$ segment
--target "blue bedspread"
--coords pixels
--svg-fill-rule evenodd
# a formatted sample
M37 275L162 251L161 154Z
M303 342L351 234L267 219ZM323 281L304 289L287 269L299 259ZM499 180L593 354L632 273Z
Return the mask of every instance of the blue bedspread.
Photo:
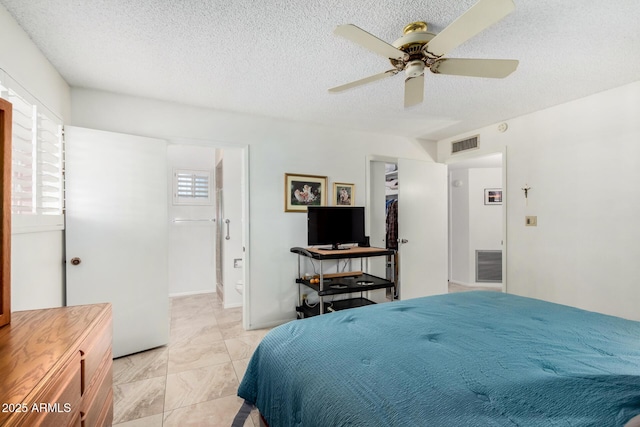
M369 306L291 322L273 329L263 340L253 355L238 391L239 396L256 405L271 427L291 426L318 427L351 426L622 426L640 411L640 323L532 299L494 292L465 292Z

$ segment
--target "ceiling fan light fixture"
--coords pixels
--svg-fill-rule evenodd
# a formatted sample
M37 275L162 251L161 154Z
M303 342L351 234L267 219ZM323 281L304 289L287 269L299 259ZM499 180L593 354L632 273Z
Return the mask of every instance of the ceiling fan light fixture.
M406 65L405 69L405 73L407 78L413 78L422 75L424 72L425 65L423 61L419 60L413 60Z

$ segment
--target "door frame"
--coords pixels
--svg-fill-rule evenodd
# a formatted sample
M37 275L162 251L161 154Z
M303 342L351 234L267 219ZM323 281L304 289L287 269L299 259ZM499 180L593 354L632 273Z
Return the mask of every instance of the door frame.
M373 188L372 181L372 168L371 166L373 162L390 163L398 164L398 157L375 155L366 155L365 160L365 235L372 236L371 230L372 192ZM383 276L386 274L386 261L382 258L372 258L366 260L368 271L372 274L377 274ZM368 293L367 298L378 302L387 301L386 290L383 296L379 295L383 292L376 291ZM391 301L394 301L394 293L397 297L398 287L392 289ZM394 277L398 269L394 268Z
M235 144L222 141L210 140L204 140L184 138L168 138L168 144L201 146L210 148L231 149L240 149L242 162L241 198L242 208L242 244L244 257L242 279L244 284L243 293L242 317L243 329L248 330L251 324L250 317L251 313L250 306L250 294L251 290L250 269L250 248L248 243L250 242L250 229L249 224L250 206L249 157L250 144Z
M398 163L398 157L375 155L366 155L365 174L365 206L370 208L372 199L371 192L372 187L371 180L372 179L371 172L371 163L373 162ZM370 229L371 225L370 216L370 209L365 209L365 234L370 236Z
M444 163L448 166L453 164L476 159L497 154L502 154L502 160L501 173L502 177L502 196L503 200L501 205L502 211L502 293L508 293L507 278L507 244L508 240L507 236L507 196L508 192L507 169L507 148L505 145L501 150L489 151L490 152L475 151L468 153L460 157L449 157ZM449 227L449 240L451 240L451 202L449 197L448 203ZM449 277L451 272L452 245L448 244Z

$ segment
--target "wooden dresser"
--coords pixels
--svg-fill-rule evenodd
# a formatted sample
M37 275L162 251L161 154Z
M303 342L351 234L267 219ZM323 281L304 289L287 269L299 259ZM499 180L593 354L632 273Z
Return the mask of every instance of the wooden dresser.
M112 365L112 316L110 304L89 305L17 312L13 312L10 324L0 328L0 426L49 426L56 427L75 426L90 427L111 426L113 417Z

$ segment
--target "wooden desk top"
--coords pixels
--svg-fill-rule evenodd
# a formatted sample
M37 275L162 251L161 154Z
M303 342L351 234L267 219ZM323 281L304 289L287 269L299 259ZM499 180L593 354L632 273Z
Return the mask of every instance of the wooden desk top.
M334 259L355 258L376 256L387 255L391 255L395 253L395 251L391 249L372 247L367 247L351 246L347 249L335 250L329 250L318 248L291 248L291 252L306 256L310 256L303 252L306 251L310 253L312 258L317 259Z

